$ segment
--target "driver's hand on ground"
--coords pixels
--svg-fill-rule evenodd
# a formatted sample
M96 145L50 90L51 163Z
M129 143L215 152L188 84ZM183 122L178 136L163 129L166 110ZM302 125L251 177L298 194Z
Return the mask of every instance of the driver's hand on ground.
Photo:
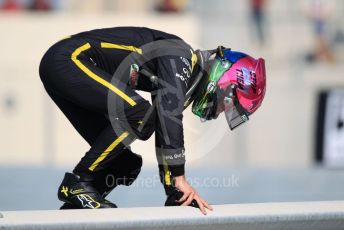
M177 202L181 203L181 206L188 206L194 200L196 201L198 205L201 212L205 215L207 214L206 208L207 209L212 211L213 209L197 192L187 181L185 177L186 176L179 176L174 178L174 185L177 189L183 193L183 195Z

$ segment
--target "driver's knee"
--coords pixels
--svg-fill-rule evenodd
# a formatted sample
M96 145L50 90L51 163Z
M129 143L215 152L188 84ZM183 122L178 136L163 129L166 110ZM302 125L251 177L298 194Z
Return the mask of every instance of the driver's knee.
M138 139L143 140L147 140L151 137L155 130L155 126L156 112L155 110L149 102L150 101L144 100L136 105L131 110L127 112L127 118L130 125L133 131L133 133Z

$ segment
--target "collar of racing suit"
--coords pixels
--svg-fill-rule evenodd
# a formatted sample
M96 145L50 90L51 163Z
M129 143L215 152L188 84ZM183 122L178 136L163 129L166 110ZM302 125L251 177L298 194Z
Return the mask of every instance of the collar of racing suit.
M193 51L193 55L196 55L196 61L193 65L193 68L191 76L189 80L188 85L187 91L185 97L184 106L185 110L197 96L197 93L201 91L202 86L207 82L208 76L208 72L213 62L211 57L217 50L207 50L203 51L199 50ZM153 84L157 84L157 77L149 71L144 68L139 69L139 66L135 67L134 75L131 69L130 76L130 82L132 82L132 77L135 77L137 73L139 73L148 78ZM134 81L138 81L136 77ZM132 66L131 68L133 68L133 64Z
M197 58L197 62L195 63L193 72L189 81L187 92L185 96L184 109L186 109L197 96L197 92L199 92L202 90L199 90L207 79L209 66L211 66L211 56L217 51L215 50L208 50L200 51L202 50L197 50L193 53L195 54Z

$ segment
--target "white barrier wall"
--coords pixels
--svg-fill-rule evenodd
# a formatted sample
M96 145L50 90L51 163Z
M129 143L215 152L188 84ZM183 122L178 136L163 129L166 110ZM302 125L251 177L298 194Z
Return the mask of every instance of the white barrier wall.
M217 205L214 206L214 211L210 212L205 216L197 209L190 207L168 207L111 209L95 210L35 211L22 211L4 212L0 213L0 229L6 229L93 229L145 229L149 230L154 229L162 229L203 230L210 229L218 230L225 229L242 230L246 229L263 230L283 229L294 230L339 230L343 229L344 223L344 201L331 201L329 202L310 202L288 203L272 203Z

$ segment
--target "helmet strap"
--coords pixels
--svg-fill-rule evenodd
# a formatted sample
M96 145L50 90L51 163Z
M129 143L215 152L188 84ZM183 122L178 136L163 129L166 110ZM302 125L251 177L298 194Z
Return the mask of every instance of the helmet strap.
M225 59L224 55L224 51L226 50L230 50L230 48L225 48L225 47L221 45L217 47L216 52L217 56L221 58L221 59Z

